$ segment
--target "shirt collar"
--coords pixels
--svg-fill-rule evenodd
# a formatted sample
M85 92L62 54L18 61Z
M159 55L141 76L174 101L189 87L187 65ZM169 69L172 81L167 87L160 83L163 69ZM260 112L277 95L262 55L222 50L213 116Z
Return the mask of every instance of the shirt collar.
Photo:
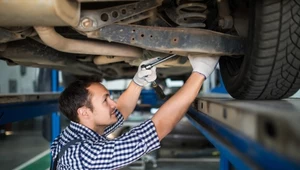
M70 125L70 129L79 136L82 136L84 140L85 139L91 138L97 140L100 138L101 139L105 139L104 137L96 133L96 132L81 124L71 121Z

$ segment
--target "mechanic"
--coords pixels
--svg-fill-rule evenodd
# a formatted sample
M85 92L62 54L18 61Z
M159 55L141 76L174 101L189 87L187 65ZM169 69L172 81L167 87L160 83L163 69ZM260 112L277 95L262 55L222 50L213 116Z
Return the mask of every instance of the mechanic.
M150 119L133 128L128 132L115 139L107 139L107 135L113 131L123 123L133 111L136 105L143 86L156 79L156 68L154 67L150 70L141 69L141 65L153 62L154 59L145 61L141 64L131 83L118 99L117 103L110 98L109 91L98 81L84 81L80 80L76 81L66 88L62 93L59 100L59 108L64 115L71 120L70 124L54 141L51 146L51 151L53 162L51 169L117 169L127 165L137 160L147 153L159 148L160 142L175 126L179 122L186 112L188 108L197 96L204 81L211 73L214 69L218 61L219 57L197 57L189 56L193 71L188 79L182 87L168 100L163 104L154 116Z

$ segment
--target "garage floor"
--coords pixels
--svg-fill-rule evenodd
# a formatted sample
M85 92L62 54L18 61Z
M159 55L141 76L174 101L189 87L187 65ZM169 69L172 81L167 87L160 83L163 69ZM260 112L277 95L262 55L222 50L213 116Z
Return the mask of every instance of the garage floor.
M42 169L44 170L49 168L50 161L49 148L50 144L42 136L42 118L41 117L33 119L12 124L13 134L5 137L4 139L0 139L0 161L1 169L9 170L12 169L20 169L24 170L37 169ZM214 157L203 157L194 159L180 158L174 158L174 153L184 153L184 150L187 150L189 154L191 149L184 149L189 147L185 147L182 149L170 148L162 147L159 151L160 159L158 159L156 168L153 168L153 164L149 162L145 164L145 169L150 170L183 170L181 169L196 170L202 169L209 170L215 170L219 169L219 159ZM123 170L135 169L137 170L141 168L133 168L132 166L123 168Z
M34 119L11 124L12 126L13 134L0 139L0 159L1 169L9 170L15 168L20 165L35 157L41 153L49 149L49 143L42 137L41 124L41 117Z

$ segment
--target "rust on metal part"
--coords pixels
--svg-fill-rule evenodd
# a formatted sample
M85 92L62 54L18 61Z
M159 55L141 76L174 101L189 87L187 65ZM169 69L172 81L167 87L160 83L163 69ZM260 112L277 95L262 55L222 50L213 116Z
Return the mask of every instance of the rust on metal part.
M99 29L99 36L90 36L90 38L101 39L105 39L114 42L132 45L142 48L162 52L169 52L178 54L181 53L202 53L218 55L241 55L245 53L245 39L240 37L221 33L204 29L184 28L160 27L155 27L132 25L110 25Z

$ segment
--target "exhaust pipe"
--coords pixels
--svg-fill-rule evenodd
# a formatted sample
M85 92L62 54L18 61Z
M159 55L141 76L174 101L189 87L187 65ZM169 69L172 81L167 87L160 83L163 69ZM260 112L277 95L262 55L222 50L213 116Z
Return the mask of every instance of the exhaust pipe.
M0 0L0 26L30 26L34 25L53 26L71 26L75 27L79 24L80 14L80 4L76 1L72 0Z
M62 36L55 31L53 27L34 26L36 27L34 27L39 36L45 44L59 51L70 53L82 54L101 55L111 56L132 57L141 57L142 55L142 49L125 45L114 43L110 43L95 41L91 41L79 40L69 39Z

